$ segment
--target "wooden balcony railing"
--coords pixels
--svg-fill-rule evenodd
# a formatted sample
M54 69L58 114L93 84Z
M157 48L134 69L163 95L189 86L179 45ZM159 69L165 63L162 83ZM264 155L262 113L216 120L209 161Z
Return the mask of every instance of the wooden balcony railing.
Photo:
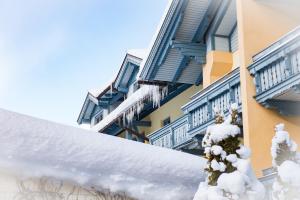
M185 144L191 142L193 137L197 134L204 134L207 127L214 122L215 115L212 109L216 107L221 110L226 114L229 108L232 103L238 103L240 110L241 108L240 79L239 76L239 67L222 78L203 90L199 92L192 97L191 101L182 107L184 115L175 121L168 125L149 135L150 143L158 146L176 149L181 148Z

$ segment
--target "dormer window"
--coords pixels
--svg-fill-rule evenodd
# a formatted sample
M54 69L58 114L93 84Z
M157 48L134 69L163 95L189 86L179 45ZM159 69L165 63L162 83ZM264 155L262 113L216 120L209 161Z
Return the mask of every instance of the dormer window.
M101 120L102 121L104 116L103 115L103 111L100 111L99 113L95 115L94 120L94 125L98 124Z

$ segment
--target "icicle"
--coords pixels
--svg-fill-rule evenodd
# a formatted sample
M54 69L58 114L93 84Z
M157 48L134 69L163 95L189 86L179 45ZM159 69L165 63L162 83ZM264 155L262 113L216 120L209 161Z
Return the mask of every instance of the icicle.
M123 125L126 125L126 113L124 111L123 116Z
M129 124L133 124L132 123L134 116L134 112L135 114L134 109L134 107L131 108L131 110L130 108L126 114L127 123Z
M162 88L162 90L159 86L155 85L142 85L138 91L135 92L139 92L139 95L137 95L133 97L131 106L125 110L124 109L123 116L123 121L124 125L126 123L131 124L134 118L134 116L138 116L142 111L146 102L152 102L153 108L161 106L160 105L161 100L165 98L167 96L168 92L168 88L167 86Z
M159 86L152 86L151 95L152 96L151 99L153 103L153 107L158 107L160 106L161 94L159 90Z
M139 117L139 115L143 109L144 108L144 104L141 100L139 103L138 101L136 113Z
M165 98L167 96L168 92L168 86L166 86L162 88L162 91L161 100Z

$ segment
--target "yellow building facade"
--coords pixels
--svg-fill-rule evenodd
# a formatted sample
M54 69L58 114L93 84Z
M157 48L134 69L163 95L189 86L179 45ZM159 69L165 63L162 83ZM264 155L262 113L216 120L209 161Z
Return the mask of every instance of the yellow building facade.
M274 135L273 129L277 123L284 123L292 138L299 144L300 142L300 117L288 117L281 115L276 111L270 110L265 108L256 102L253 96L255 96L255 87L251 77L247 68L252 62L252 56L261 51L276 41L281 37L296 28L300 23L300 14L297 8L300 8L300 2L295 0L281 1L268 1L262 2L251 0L237 0L237 7L240 57L241 68L240 69L242 90L243 110L244 143L252 149L252 162L257 174L260 175L261 170L271 166L271 155L270 157L271 140Z

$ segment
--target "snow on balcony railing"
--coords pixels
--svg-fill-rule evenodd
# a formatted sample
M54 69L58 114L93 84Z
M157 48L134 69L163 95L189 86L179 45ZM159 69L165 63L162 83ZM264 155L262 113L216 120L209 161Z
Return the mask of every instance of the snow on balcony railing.
M300 83L300 26L298 28L290 32L279 40L267 48L263 51L253 57L254 63L249 66L249 70L251 74L254 78L256 89L256 94L255 98L259 103L266 104L267 100L272 98L280 94L286 90Z
M70 181L79 185L87 187L92 187L96 190L103 191L107 191L124 193L131 197L138 199L153 200L171 200L176 199L180 200L191 199L196 191L199 183L205 179L205 175L204 170L206 163L205 159L185 153L170 150L106 135L93 133L93 132L33 118L0 109L0 169L17 175L35 178L44 177L54 178L58 180Z

